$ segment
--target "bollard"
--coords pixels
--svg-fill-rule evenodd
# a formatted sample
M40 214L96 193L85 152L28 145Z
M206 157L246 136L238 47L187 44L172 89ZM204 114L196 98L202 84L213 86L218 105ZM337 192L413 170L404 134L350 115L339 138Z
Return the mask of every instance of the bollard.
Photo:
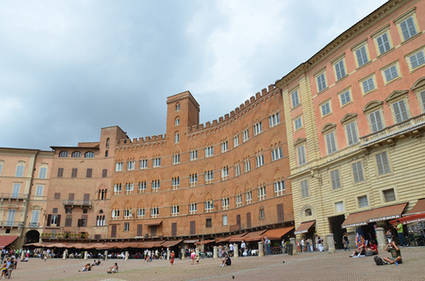
M88 252L86 251L84 251L84 260L87 260L88 258Z
M181 250L181 258L182 260L185 259L185 250L183 247Z
M170 260L170 250L171 249L167 248L167 260Z
M213 249L213 258L216 259L218 258L218 253L217 246L214 246Z
M125 261L127 261L129 257L129 252L127 251L125 251Z
M258 256L264 256L264 245L262 241L258 242Z
M63 260L66 260L68 255L68 251L66 248L63 253L63 258L62 256Z
M104 260L106 261L108 258L108 252L106 249L104 252Z

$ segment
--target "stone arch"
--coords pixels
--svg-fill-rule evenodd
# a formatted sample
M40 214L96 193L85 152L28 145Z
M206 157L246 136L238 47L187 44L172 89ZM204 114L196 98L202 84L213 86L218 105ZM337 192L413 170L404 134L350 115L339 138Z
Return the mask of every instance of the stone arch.
M40 234L38 230L36 230L32 229L34 230L29 230L25 235L25 243L38 243L40 239Z

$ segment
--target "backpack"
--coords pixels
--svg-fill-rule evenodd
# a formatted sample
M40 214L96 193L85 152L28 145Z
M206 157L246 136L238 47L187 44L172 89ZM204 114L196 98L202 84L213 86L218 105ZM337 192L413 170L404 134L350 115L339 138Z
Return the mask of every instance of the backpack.
M380 256L376 256L375 255L374 260L376 264L376 265L380 266L378 265L384 265L385 263L382 258L378 257Z

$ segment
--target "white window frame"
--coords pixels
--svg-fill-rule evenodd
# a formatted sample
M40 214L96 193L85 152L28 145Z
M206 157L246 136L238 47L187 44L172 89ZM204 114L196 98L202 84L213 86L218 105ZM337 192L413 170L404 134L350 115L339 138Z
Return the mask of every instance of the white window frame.
M321 104L320 103L320 108L321 116L324 117L330 115L332 112L331 101L330 99L326 101ZM326 112L323 111L326 109Z
M380 56L388 52L393 48L390 34L389 29L385 29L385 30L374 36L374 40L377 52L379 55Z
M298 165L301 166L305 164L306 164L307 161L305 148L305 144L301 144L297 146L297 157Z
M340 107L343 107L351 103L352 103L353 99L352 101L351 89L345 89L345 90L339 93L338 95L340 103Z
M258 200L261 201L266 199L266 186L264 185L259 187L258 188Z
M369 199L367 195L362 195L357 197L357 204L358 208L365 208L369 207ZM361 199L362 199L365 198L365 200L363 203ZM365 203L367 204L364 204Z
M363 162L361 161L357 161L352 163L352 169L353 179L354 183L359 183L365 181L365 179L363 169Z
M300 182L301 196L303 198L308 198L310 196L309 191L309 186L308 181L309 180L305 179Z
M326 71L324 70L317 74L316 74L315 78L317 90L318 93L320 93L327 89L329 87L327 86Z
M243 129L242 135L243 143L247 142L249 139L249 129L245 129L244 131Z
M283 151L281 146L279 146L277 147L272 150L272 161L275 161L283 158Z
M264 166L264 155L262 154L260 154L256 156L256 168L258 168Z
M196 150L191 150L190 153L190 161L194 161L198 159L198 151Z
M360 82L363 95L365 95L377 89L376 79L375 74L373 74L361 80ZM371 85L370 81L372 81L372 85ZM373 88L369 88L371 87L369 86L373 86ZM367 87L364 86L367 85Z
M382 176L382 175L386 175L391 173L390 163L387 151L381 151L383 152L376 153L375 156L376 161L377 175Z
M214 156L214 148L211 144L211 146L209 146L204 149L205 153L205 158L208 158Z
M139 161L140 169L147 169L148 167L148 160L146 159L142 159Z
M255 136L256 136L260 134L261 134L262 130L262 121L260 121L256 123L253 126L254 137Z
M338 59L333 65L334 68L336 81L338 81L344 78L348 75L346 70L345 63L345 57L341 57L343 58Z
M145 181L140 181L138 184L138 192L141 193L146 191L147 189L147 182Z
M331 186L333 190L340 189L341 187L341 181L339 171L339 169L335 169L331 171L330 172Z
M351 146L356 144L359 143L359 135L358 130L357 121L351 121L353 122L346 123L344 126L346 135L347 145L347 146Z
M355 59L357 67L359 68L365 65L369 62L370 62L369 50L368 49L368 44L365 42L353 49L354 54L356 59Z
M291 99L292 109L298 107L300 105L298 89L296 89L292 91L290 95L291 95Z
M398 62L395 62L385 67L381 70L382 76L385 84L387 84L401 77ZM386 75L391 75L391 77L390 77ZM395 75L397 76L394 76Z
M177 165L180 164L180 153L177 153L173 154L173 165Z
M235 135L233 138L234 144L233 143L234 148L238 147L239 145L239 135Z
M326 150L328 155L335 153L338 149L337 146L336 135L335 130L331 130L333 131L328 132L325 134L324 134L326 146Z
M410 118L409 113L409 111L407 99L404 98L397 101L391 103L391 107L393 114L394 123L396 124L401 123L406 121Z
M370 127L371 132L374 133L379 131L385 128L382 111L383 110L379 109L369 113L368 116Z
M296 131L302 128L303 127L302 116L299 116L295 118L293 122L294 124L294 131Z
M277 126L279 123L280 125L280 113L278 112L275 113L269 116L269 128L271 128Z
M274 182L274 188L275 196L282 196L284 194L285 190L285 181L283 180L279 180Z

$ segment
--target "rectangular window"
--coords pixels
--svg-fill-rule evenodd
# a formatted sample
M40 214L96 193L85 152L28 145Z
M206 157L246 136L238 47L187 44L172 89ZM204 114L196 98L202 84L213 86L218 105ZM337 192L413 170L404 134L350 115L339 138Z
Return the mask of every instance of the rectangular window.
M3 164L4 163L0 161L0 176L2 174Z
M180 137L179 138L179 133L175 133L175 142L176 144L179 143Z
M71 178L72 176L72 178L76 178L77 177L78 169L79 168L72 168Z
M122 171L123 166L123 162L116 162L115 169L116 172L118 172Z
M47 173L47 167L41 167L39 171L39 178L42 179L46 179Z
M213 211L214 207L213 200L208 200L206 201L205 202L205 212L209 212Z
M361 196L357 197L358 202L358 206L359 208L363 208L368 207L368 199L366 195Z
M242 194L237 194L236 197L236 207L238 207L242 206L243 202L242 198Z
M404 100L400 100L400 101L393 103L392 105L394 113L395 123L400 123L405 121L409 119L409 118L406 105Z
M189 208L189 213L192 214L196 214L197 210L197 203L190 203Z
M223 215L222 218L222 224L223 226L227 226L228 224L228 219L227 215Z
M336 79L337 81L345 77L346 75L346 71L344 61L344 59L342 58L334 64L334 67L336 75Z
M367 45L365 44L356 49L355 52L358 67L360 67L367 63L369 61L367 51Z
M123 216L124 214L124 218L131 218L132 216L132 209L124 209Z
M335 131L333 131L325 135L326 142L327 154L331 154L337 151L337 149L335 137Z
M197 160L198 156L198 151L196 150L191 150L190 153L190 161L192 161Z
M247 193L246 191L246 204L251 204L252 202L252 191L248 191Z
M196 186L196 185L198 181L198 177L196 173L194 174L190 174L189 177L189 183L190 187L192 187Z
M126 194L129 194L133 192L134 190L134 183L126 183L125 186L125 190Z
M283 156L282 147L277 147L272 150L272 161L275 161L283 158Z
M22 177L24 172L24 165L22 164L20 164L16 166L16 172L15 176L18 177Z
M420 95L422 103L423 112L425 112L425 91L424 91L420 93ZM0 167L0 174L1 172L1 165Z
M14 226L15 222L15 218L16 210L14 209L9 209L8 212L7 220L6 222L6 226Z
M275 196L279 196L283 195L283 194L285 191L285 181L283 180L278 180L280 181L275 181L274 184Z
M417 68L425 64L424 50L421 50L409 56L409 58L410 66L412 70Z
M280 113L278 112L269 116L269 128L271 128L277 126L279 123L280 125Z
M230 200L227 196L227 198L222 198L222 209L225 210L229 209L230 204Z
M372 112L369 115L370 126L371 130L373 133L381 130L384 128L384 125L382 121L381 115L381 111L379 110Z
M152 190L153 192L157 192L160 188L160 180L158 179L156 180L152 180L151 184Z
M206 228L211 228L212 226L212 219L210 218L206 218Z
M55 193L54 194L54 199L60 199L60 196L61 194L57 192Z
M387 52L391 49L391 43L390 45L389 35L388 31L385 32L375 38L376 42L377 45L379 50L379 54L381 55Z
M341 107L342 107L351 102L351 95L350 90L347 90L345 91L340 94L339 95Z
M244 162L245 173L249 172L251 169L250 160L248 159L247 158Z
M171 215L174 216L178 216L179 214L179 207L178 205L175 205L171 206Z
M120 217L120 210L118 209L113 209L112 212L112 219L116 219Z
M417 34L416 27L414 22L413 15L412 15L400 22L400 28L403 36L403 40L405 41Z
M297 146L297 151L298 165L300 165L300 166L305 164L306 162L306 155L305 150L305 146L304 144L302 145Z
M37 185L36 188L36 194L34 194L38 197L43 196L43 194L44 186L42 185Z
M335 205L335 211L338 212L344 212L344 205L343 201L338 201L340 202L336 202Z
M214 154L214 148L213 146L209 146L205 148L205 158L212 157Z
M157 158L153 158L152 162L152 166L153 168L157 168L161 166L161 158L159 157L155 157Z
M374 77L372 76L366 79L361 82L362 88L364 94L368 93L374 90L375 88L375 84Z
M385 83L391 82L393 80L399 77L398 69L396 64L394 64L384 69L383 71Z
M263 208L262 206L259 210L259 220L264 220L265 216L264 206Z
M260 201L266 199L266 186L262 186L258 188L258 200Z
M301 194L302 198L305 198L309 196L309 194L308 181L306 180L302 180L300 184L301 184Z
M394 189L392 187L391 189L387 189L382 191L384 199L385 202L389 202L394 201L396 200L395 195Z
M262 123L261 121L256 123L253 126L254 137L255 136L256 136L262 132Z
M229 173L229 169L228 166L226 166L222 168L221 171L221 179L223 180L227 179Z
M221 152L223 153L228 151L228 141L226 140L227 141L223 141L221 144Z
M351 122L347 124L346 123L345 128L347 140L347 144L350 146L358 143L359 142L357 126L357 122Z
M246 128L243 132L242 137L243 135L243 142L245 142L249 140L249 130L247 129Z
M139 161L140 167L140 169L144 169L148 168L148 161L147 159L143 159Z
M86 172L86 176L87 178L91 178L92 176L92 168L87 168Z
M316 80L318 92L321 92L327 88L326 80L325 76L325 72L322 73L316 76Z
M239 145L239 137L237 134L236 137L235 135L233 139L234 141L234 147L238 147Z
M214 176L214 172L213 170L209 170L205 172L204 175L205 184L210 184L213 180Z
M331 180L332 189L337 189L341 188L340 178L339 171L340 170L334 170L330 172Z
M151 217L154 218L155 218L159 216L159 207L152 207L151 210Z
M179 177L172 177L172 189L174 190L178 189L180 182Z
M173 155L173 165L176 165L180 163L180 154L178 153L174 154Z
M386 174L391 173L391 170L389 165L388 156L386 151L379 153L376 154L376 160L378 172L378 175L382 175Z
M302 117L300 116L295 119L294 120L294 129L295 131L301 128L302 128Z
M299 104L299 99L298 90L294 90L291 94L292 108L296 108Z
M64 168L58 168L57 178L58 177L63 177L63 174Z
M13 185L12 198L18 198L19 196L21 184L19 183L14 183Z
M102 177L105 178L107 177L107 171L109 170L105 169L102 169Z
M324 103L319 107L321 108L321 112L322 116L325 116L331 113L331 110L330 101L328 101Z
M138 183L138 192L141 193L146 191L147 187L147 183L146 181L142 181Z
M354 182L357 183L364 181L363 171L362 162L360 161L352 164L352 168L353 174Z
M128 232L130 229L130 223L126 222L125 221L123 231L126 232Z
M133 160L129 160L131 161L127 161L127 170L130 171L135 169L135 161Z
M114 194L119 194L121 192L122 188L121 184L120 183L118 184L114 184Z
M240 165L239 163L234 166L235 170L235 177L236 177L240 176L241 172Z
M256 158L256 167L258 168L263 166L264 164L264 155L260 154L261 155L257 155Z

